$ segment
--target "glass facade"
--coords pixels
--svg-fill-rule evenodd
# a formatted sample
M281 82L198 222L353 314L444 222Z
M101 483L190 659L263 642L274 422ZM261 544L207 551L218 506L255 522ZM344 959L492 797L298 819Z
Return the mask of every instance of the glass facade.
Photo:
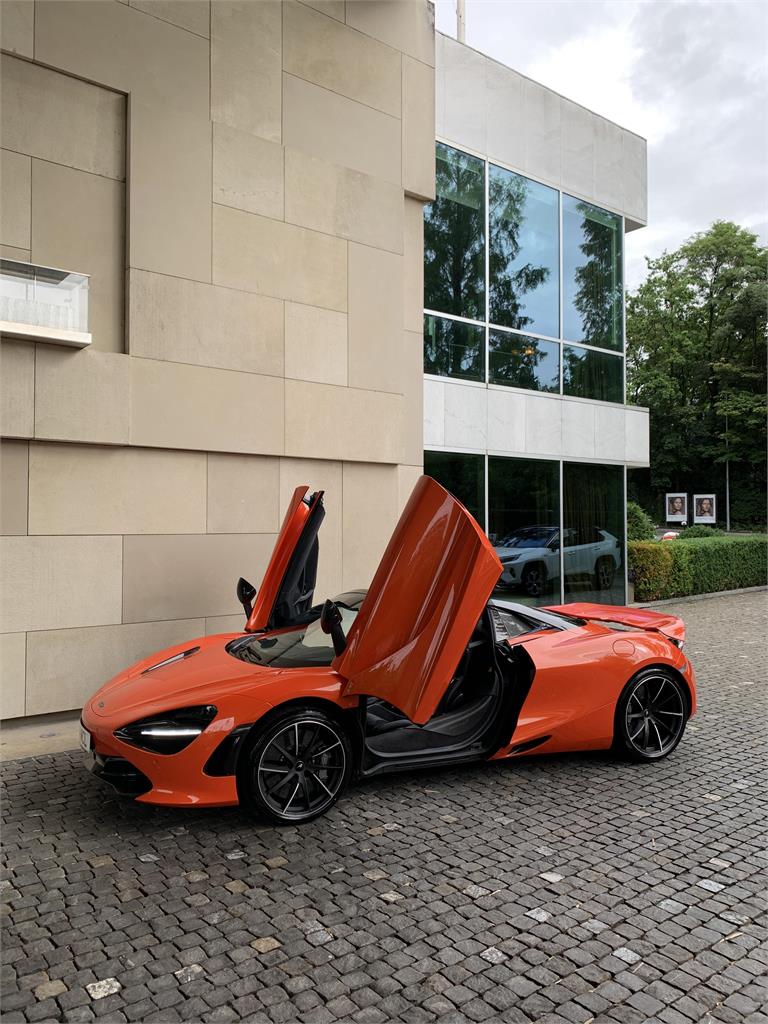
M565 462L563 467L563 552L566 600L616 604L624 603L624 467Z
M424 472L438 481L463 503L480 525L485 526L485 457L481 455L444 452L424 451Z
M424 208L425 286L424 370L428 374L615 403L624 398L623 259L623 218L517 173L437 142L436 160L437 198Z

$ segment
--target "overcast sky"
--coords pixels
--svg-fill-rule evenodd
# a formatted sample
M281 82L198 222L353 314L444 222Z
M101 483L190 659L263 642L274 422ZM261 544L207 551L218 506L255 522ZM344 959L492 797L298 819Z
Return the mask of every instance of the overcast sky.
M757 232L765 245L768 235L768 0L663 0L592 2L577 0L466 0L468 44L648 139L649 225L627 236L627 285L634 288L645 276L645 256L657 256L665 249L674 249L694 232L706 229L715 219L730 219ZM455 36L455 0L436 0L437 29Z

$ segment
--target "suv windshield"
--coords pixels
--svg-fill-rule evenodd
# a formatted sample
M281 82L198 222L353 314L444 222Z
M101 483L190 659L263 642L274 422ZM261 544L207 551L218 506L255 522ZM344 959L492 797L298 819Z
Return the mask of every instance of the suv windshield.
M311 624L271 635L255 635L237 639L227 646L227 650L232 656L256 665L286 668L329 666L335 656L331 637L322 631L319 620L315 620ZM342 617L342 627L346 636L355 619L359 608L338 604Z
M529 528L519 530L503 539L497 546L502 547L531 548L539 548L547 546L549 541L556 532L549 528Z

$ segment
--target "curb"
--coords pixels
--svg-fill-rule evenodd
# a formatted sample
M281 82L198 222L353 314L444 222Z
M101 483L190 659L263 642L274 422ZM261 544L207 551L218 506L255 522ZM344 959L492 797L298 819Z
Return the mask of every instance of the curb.
M768 585L759 586L723 591L692 595L687 595L679 597L655 601L633 602L629 607L643 608L698 601L722 597L752 593L764 592L768 591Z

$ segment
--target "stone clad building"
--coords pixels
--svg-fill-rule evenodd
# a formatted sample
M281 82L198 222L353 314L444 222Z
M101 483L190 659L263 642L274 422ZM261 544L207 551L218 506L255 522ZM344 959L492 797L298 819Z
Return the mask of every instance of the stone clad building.
M550 461L562 478L564 460L614 466L617 482L628 465L647 464L647 414L624 407L622 357L620 391L598 400L538 389L521 380L457 379L425 360L439 320L478 327L487 353L495 322L485 301L468 315L424 303L424 209L437 210L435 170L450 148L478 161L486 190L492 162L613 213L614 239L645 221L645 142L447 38L436 35L429 0L2 0L0 374L2 537L0 541L0 658L3 720L72 710L117 669L157 649L201 634L242 628L234 584L242 574L258 585L290 494L300 482L327 491L318 597L368 583L402 505L424 465L473 505L465 485L470 476L485 497L474 512L497 534L487 506L495 457ZM556 345L583 341L555 331ZM623 329L610 346L623 350Z

